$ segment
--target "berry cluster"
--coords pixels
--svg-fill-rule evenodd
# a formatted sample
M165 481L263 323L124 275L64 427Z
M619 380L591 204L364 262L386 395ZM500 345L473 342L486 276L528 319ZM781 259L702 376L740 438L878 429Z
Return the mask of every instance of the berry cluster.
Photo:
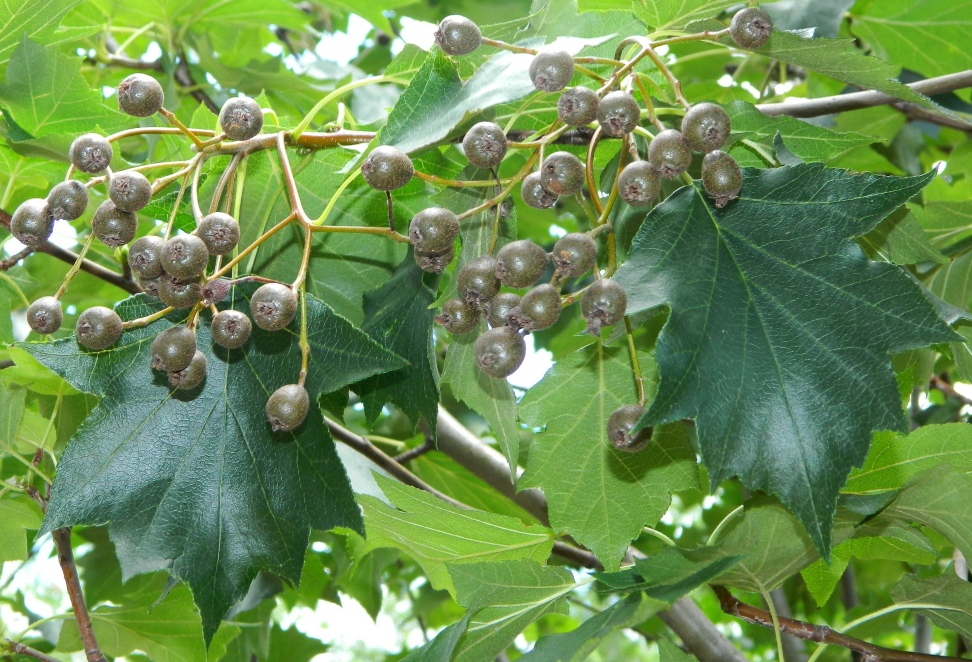
M556 325L564 306L579 298L588 333L599 337L603 327L621 323L626 313L626 291L611 277L617 266L609 213L618 198L635 207L647 207L659 200L664 179L685 178L695 153L701 153L701 187L719 209L738 197L742 181L740 167L723 148L731 136L731 120L719 104L686 102L676 81L646 40L624 40L614 58L620 58L626 45L639 44L641 49L632 59L576 58L564 50L534 50L484 38L477 25L465 17L449 16L439 24L435 39L443 52L454 57L469 54L484 44L532 54L528 74L539 93L557 93L557 121L528 143L511 142L502 126L483 120L467 129L460 148L471 166L489 171L498 186L498 194L482 206L460 212L433 206L412 216L406 237L396 232L391 193L409 183L417 173L409 156L393 146L381 145L367 153L359 169L366 184L387 196L389 229L367 227L359 230L411 243L415 262L425 271L441 273L452 263L463 219L494 207L498 224L504 203L516 184L526 205L544 210L573 195L593 206L597 216L590 231L570 233L557 240L550 251L531 240L518 240L469 258L454 275L458 295L445 303L436 319L451 334L471 332L483 318L490 327L474 343L477 366L492 378L506 378L520 366L525 356L525 335ZM291 324L302 301L312 232L350 229L313 226L301 207L286 154L286 141L300 134L262 135L264 112L254 99L229 98L219 113L220 133L204 143L197 134L214 134L185 128L165 106L162 86L151 76L133 73L118 86L118 108L136 118L159 113L195 143L196 154L178 174L151 181L142 173L153 165L111 171L113 137L85 133L71 144L69 176L43 199L26 200L13 214L10 227L15 237L29 247L49 239L56 220L78 220L89 206L89 189L104 183L106 196L94 212L90 236L78 263L94 237L113 250L127 245L128 266L146 295L160 299L168 308L150 317L124 322L109 308L93 307L81 312L76 327L77 343L96 352L116 344L125 329L145 324L173 310L189 310L186 323L160 332L151 344L151 368L165 372L173 388L198 389L206 377L206 354L197 348L195 331L201 316L210 311L213 343L231 351L246 346L253 324L267 331L278 331ZM220 194L216 194L209 214L202 214L196 198L200 166L211 154L244 154L276 145L290 196L292 214L240 252L238 219L216 209ZM250 315L214 306L226 297L233 282L220 277L276 229L292 221L305 230L305 256L294 284L277 283L251 274L242 279L262 282L250 300ZM171 220L163 235L154 231L137 239L137 215L161 189L182 175L184 184L191 174L195 229L189 234L174 234ZM643 89L644 109L633 94L635 64L649 56L672 84L684 114L678 129L664 126ZM297 382L281 387L269 397L265 412L273 430L292 430L304 421L310 404L302 370ZM636 451L649 443L651 429L632 433L645 411L643 392L639 404L620 407L609 419L607 436L619 450ZM738 11L728 29L695 37L728 34L742 48L759 48L769 39L773 26L766 12L752 7ZM603 202L592 169L596 147L601 140L621 140L620 165L610 196ZM31 303L26 320L37 334L55 333L63 321L60 298L77 269L77 263L57 293ZM570 130L593 129L585 162L570 151L544 151ZM528 161L505 188L498 171L511 148L530 151ZM591 60L614 69L606 79L581 66ZM602 82L598 89L570 84L579 73ZM578 279L579 291L564 295L561 290L570 279ZM606 264L598 264L599 241L603 241ZM76 171L90 176L86 183L70 177ZM309 345L300 343L306 370ZM218 189L232 176L229 167ZM225 266L223 257L237 253ZM429 181L442 181L418 172Z

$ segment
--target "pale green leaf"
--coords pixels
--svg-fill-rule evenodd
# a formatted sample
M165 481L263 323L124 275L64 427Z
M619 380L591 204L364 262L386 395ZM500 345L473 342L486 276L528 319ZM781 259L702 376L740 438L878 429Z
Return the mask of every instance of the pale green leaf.
M657 641L659 652L659 662L695 662L696 658L685 653L673 643L661 636Z
M7 561L24 560L28 558L28 539L25 529L35 530L39 529L43 515L38 505L29 498L23 495L12 495L0 499L0 567Z
M891 591L891 597L897 605L910 606L916 613L923 614L941 628L958 632L967 637L972 636L972 584L959 578L950 566L940 576L920 579L914 575L905 575L902 579ZM920 604L928 607L919 608Z
M896 264L913 264L921 262L935 262L943 265L949 260L932 245L928 237L915 217L906 206L902 206L880 223L873 230L859 238L859 243L871 259L879 259Z
M736 4L731 0L634 0L632 7L635 15L647 25L657 31L671 29L680 29L693 21L701 19L712 18L718 15L724 10Z
M4 0L0 5L0 15L3 19L0 29L0 66L11 58L11 54L25 36L40 44L49 45L63 17L81 0Z
M909 204L909 207L921 226L931 239L932 243L938 248L942 249L972 236L972 199L963 201L933 201L927 202L922 206Z

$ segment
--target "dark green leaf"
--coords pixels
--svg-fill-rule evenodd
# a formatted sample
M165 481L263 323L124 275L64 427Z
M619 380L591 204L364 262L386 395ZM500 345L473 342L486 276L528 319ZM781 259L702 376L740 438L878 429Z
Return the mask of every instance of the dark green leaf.
M528 425L545 429L533 439L526 470L517 487L541 487L548 501L551 526L556 530L564 530L595 553L608 570L616 570L629 543L639 535L644 525L656 523L669 508L670 492L699 487L695 456L680 425L656 429L649 447L637 453L618 452L607 439L607 420L617 407L637 402L635 380L627 350L623 347L606 348L599 342L561 359L520 403L520 416ZM657 380L655 364L648 354L639 356L650 396Z
M301 632L294 626L284 631L278 624L273 624L270 631L269 642L269 653L265 662L308 662L316 656L327 651L330 646Z
M864 461L872 429L902 429L904 422L888 353L956 339L912 280L891 264L869 262L849 238L864 233L924 186L931 176L904 178L857 175L811 163L804 166L745 172L741 199L718 211L696 186L681 188L649 214L633 243L629 259L615 276L628 292L628 314L668 303L671 314L660 336L656 353L661 375L660 391L642 422L643 426L696 417L701 453L714 485L736 474L751 488L778 495L807 528L819 549L827 556L837 494L851 467Z
M469 621L468 613L459 621L445 628L430 642L406 656L400 662L452 662L454 650L460 638L464 633Z
M401 369L371 377L355 385L354 389L362 399L369 424L374 424L386 402L394 402L409 418L415 428L423 417L435 436L439 395L438 384L439 378L432 336L432 327L436 311L429 307L435 299L435 293L426 283L425 273L418 267L409 251L393 277L380 287L364 294L365 321L360 328L379 344L405 358L409 365Z
M246 350L214 350L206 321L197 329L198 346L208 357L208 376L198 391L177 392L149 368L149 341L174 321L168 318L126 332L114 348L101 352L80 351L74 337L48 344L23 344L25 349L80 390L105 396L61 456L44 530L81 523L107 523L126 577L164 568L190 584L201 611L208 641L228 608L242 597L258 569L265 568L295 583L299 578L310 528L346 527L361 530L360 514L316 404L316 396L373 373L398 368L403 362L311 296L307 299L311 359L306 386L314 403L305 423L294 433L272 435L264 413L266 398L275 388L295 381L301 364L295 323L290 329L272 334L255 328ZM138 296L118 305L122 319L136 319L160 309ZM233 306L246 311L253 285L236 288Z
M636 561L634 568L645 584L645 592L654 599L671 603L698 587L721 575L741 560L741 556L720 548L705 547L689 550L673 547L666 547L656 554Z

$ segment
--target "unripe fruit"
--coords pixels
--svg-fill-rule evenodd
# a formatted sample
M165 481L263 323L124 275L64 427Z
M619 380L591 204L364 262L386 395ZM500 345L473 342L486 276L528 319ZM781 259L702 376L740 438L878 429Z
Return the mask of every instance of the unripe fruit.
M217 303L224 300L230 291L231 282L223 278L219 278L208 282L202 287L201 293L202 297L202 303L207 306Z
M658 133L649 145L649 161L661 177L669 179L680 176L688 167L691 163L691 149L681 133L673 129L667 129Z
M460 229L460 223L457 215L446 209L439 207L433 207L422 210L412 218L409 228L409 239L416 250L426 253L444 252L452 248Z
M268 399L265 410L269 422L273 431L287 431L295 429L305 420L309 407L309 395L303 386L295 384L290 384L278 388Z
M229 349L235 349L244 345L251 335L252 325L249 318L243 313L239 311L229 309L218 312L213 318L211 326L211 333L213 340L217 345Z
M632 132L640 120L640 108L637 102L630 93L622 91L615 91L606 95L597 106L597 119L604 134L610 137L619 138Z
M159 333L152 342L150 350L151 356L151 367L156 370L171 372L182 370L190 364L197 350L195 333L191 330L184 326L174 326Z
M589 125L597 116L600 99L595 91L584 87L574 87L565 90L561 95L558 101L558 116L567 126L579 127Z
M207 365L207 361L206 357L202 352L197 350L193 356L188 366L181 370L169 372L168 379L170 384L180 390L190 390L198 386L206 378Z
M555 243L552 253L552 258L555 268L555 273L558 278L567 278L579 276L589 271L595 264L597 253L597 245L593 238L583 233L570 233L561 238Z
M477 364L484 373L495 378L505 378L517 370L522 363L525 355L525 343L522 336L508 326L500 326L484 332L476 341L474 347L474 353Z
M52 296L46 296L38 299L29 306L26 316L27 321L32 330L43 335L54 333L60 328L63 320L63 315L60 302Z
M469 129L462 142L464 152L469 163L477 167L489 169L498 166L507 152L508 142L505 134L499 126L492 122L480 122Z
M614 411L609 418L607 425L607 434L610 441L617 450L634 453L642 449L648 444L652 436L652 428L645 428L632 435L631 431L646 412L645 408L638 405L625 405Z
M593 282L585 292L581 302L582 314L588 323L586 331L592 335L599 336L602 327L614 325L623 319L626 310L627 298L623 287L615 281L603 278Z
M742 48L757 49L764 45L770 38L773 27L772 20L768 13L757 7L748 7L741 10L734 15L729 28L730 35L735 43Z
M721 148L729 138L731 130L731 122L729 116L721 106L711 103L699 103L690 108L684 117L681 126L681 131L686 141L692 149L697 152L707 153Z
M222 130L230 140L237 141L247 140L259 134L263 127L264 120L262 108L255 100L246 97L229 98L222 107L219 116L219 122Z
M78 343L90 349L101 350L113 345L120 337L122 332L122 322L119 316L114 311L102 306L96 306L83 311L79 316L76 327L76 334Z
M413 258L418 266L424 271L437 274L441 274L454 258L454 248L450 247L442 252L425 252L417 250L413 251Z
M647 161L636 161L627 165L621 172L618 178L618 186L619 196L630 205L637 207L648 206L660 194L661 184L657 170Z
M482 37L479 27L472 21L464 16L450 15L441 20L434 35L437 44L445 54L456 56L463 55L473 52L481 45Z
M497 253L495 275L504 285L514 288L528 287L537 281L542 275L548 263L547 253L537 244L529 240L517 240L503 246Z
M727 153L717 150L706 155L703 160L702 167L702 182L703 188L708 195L713 198L715 206L721 208L739 196L742 183L742 174L740 168L734 158Z
M585 166L577 157L570 153L561 151L553 153L545 158L540 169L540 181L543 188L547 191L558 196L572 195L580 191L583 187L585 179Z
M140 73L135 73L128 76L119 84L117 89L119 110L134 117L147 117L157 112L162 108L164 101L164 94L161 85L153 77Z
M435 321L442 325L448 331L453 334L460 334L465 333L475 328L479 320L480 315L478 310L469 306L461 299L456 298L446 301L440 314L436 316Z
M146 295L153 298L160 298L159 291L161 283L166 277L162 276L163 277L151 278L139 278L138 283Z
M257 326L268 331L276 331L284 328L292 321L296 313L298 305L297 296L291 288L277 283L269 283L261 286L253 294L250 303L252 317Z
M459 291L467 305L478 308L482 307L498 292L499 282L495 275L497 263L493 256L485 255L473 260L460 269L457 280Z
M47 201L50 215L53 220L75 220L83 215L87 207L89 198L87 187L82 183L76 180L69 180L58 184L48 193Z
M539 90L547 92L553 92L561 90L569 84L574 72L574 61L570 53L561 50L540 52L534 58L529 67L529 75L535 87Z
M232 251L238 243L240 234L240 228L238 222L228 214L220 212L215 212L207 215L199 222L194 233L203 241L209 254L214 255L225 255Z
M554 205L557 200L557 196L545 190L541 183L541 176L539 172L535 172L526 176L522 182L521 195L525 203L529 206L538 209L545 209Z
M190 280L182 280L168 275L160 278L158 288L158 297L168 306L178 309L190 308L200 301L202 297L200 284L198 278Z
M165 242L160 236L148 235L136 240L129 249L128 262L131 269L140 279L155 279L165 274L161 258Z
M114 249L131 241L135 236L137 229L137 216L133 213L118 209L111 200L106 200L97 209L92 220L92 231L99 240L110 248Z
M491 327L500 327L508 324L508 318L512 311L520 305L521 301L521 297L514 293L499 293L490 300L487 321Z
M559 289L547 284L541 284L527 292L523 297L519 306L509 313L509 325L513 328L528 332L546 329L552 326L559 320L562 308Z
M166 241L161 252L161 263L166 273L171 276L178 279L197 279L207 266L209 258L209 253L203 240L194 235L178 235Z
M409 157L398 149L390 146L379 146L372 151L365 160L361 168L362 174L367 184L376 190L387 191L394 190L406 185L411 179L414 174L414 167Z
M75 168L86 173L93 174L102 172L109 166L112 159L112 150L111 145L106 138L98 134L89 133L76 138L70 146L69 155L71 161Z
M26 246L34 246L48 239L52 233L54 224L46 200L38 198L26 200L15 210L10 222L10 229L15 238Z
M136 212L144 208L151 201L152 187L148 179L139 172L129 170L113 174L110 180L109 189L109 197L118 209L128 212Z

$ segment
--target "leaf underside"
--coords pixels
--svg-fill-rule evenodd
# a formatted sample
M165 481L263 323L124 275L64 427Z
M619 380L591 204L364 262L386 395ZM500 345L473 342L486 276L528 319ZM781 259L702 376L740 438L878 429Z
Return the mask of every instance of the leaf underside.
M903 178L851 174L814 163L763 171L745 170L741 198L718 210L697 186L682 187L648 215L633 243L629 260L615 276L628 292L628 314L667 304L672 312L658 340L656 355L661 377L658 395L640 425L647 426L687 418L696 418L701 452L713 486L736 474L751 488L775 494L796 514L825 558L829 555L830 533L838 492L850 470L864 460L872 430L901 428L904 424L888 353L956 339L916 284L892 264L869 262L851 238L863 234L929 182L930 176Z

